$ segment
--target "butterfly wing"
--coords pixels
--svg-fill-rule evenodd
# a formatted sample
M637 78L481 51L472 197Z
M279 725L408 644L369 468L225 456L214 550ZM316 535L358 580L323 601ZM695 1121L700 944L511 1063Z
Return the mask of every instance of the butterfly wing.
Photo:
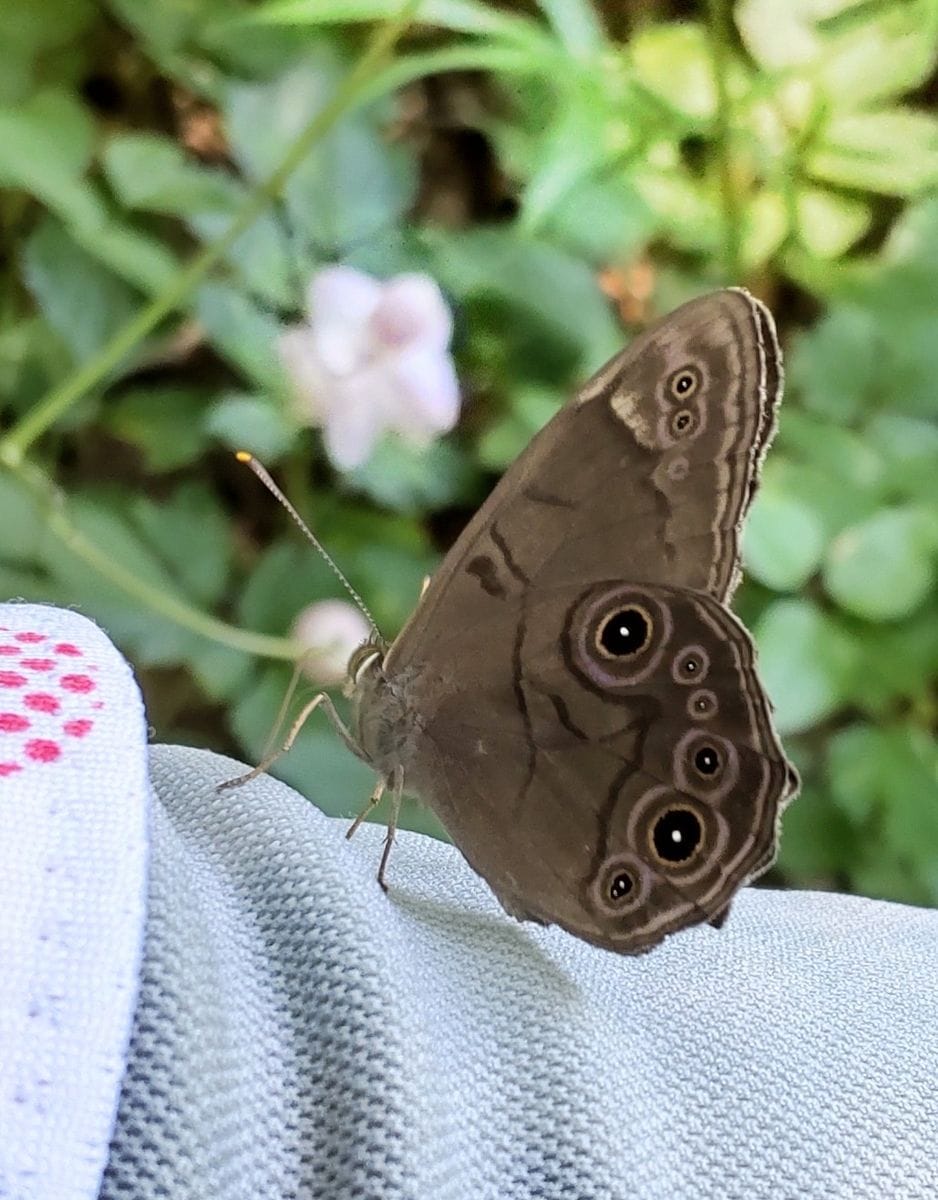
M544 428L509 469L452 548L389 654L389 668L449 634L448 612L456 607L485 621L507 597L524 588L619 574L638 580L679 584L727 601L737 583L740 527L756 488L761 461L773 433L783 374L773 319L761 303L742 290L729 289L689 302L640 337L602 368Z
M773 325L765 308L742 291L725 291L690 302L604 367L530 444L458 540L385 660L384 672L406 731L399 738L408 786L433 807L470 863L486 878L506 908L520 917L559 924L582 937L625 953L645 950L673 930L703 920L719 923L736 888L774 856L777 814L791 787L792 773L774 735L747 634L723 606L737 581L740 526L757 484L759 466L773 429L782 373ZM647 643L603 673L597 621L623 614L648 632ZM679 680L679 660L692 652L707 660L704 675ZM698 750L717 762L715 782L695 768ZM667 859L668 838L681 850L694 843L686 862ZM692 699L713 711L692 712Z

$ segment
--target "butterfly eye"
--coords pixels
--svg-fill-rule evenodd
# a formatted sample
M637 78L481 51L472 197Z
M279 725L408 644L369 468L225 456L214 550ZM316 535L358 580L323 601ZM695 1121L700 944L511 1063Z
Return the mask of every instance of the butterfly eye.
M673 373L669 380L669 390L673 398L680 400L686 400L693 396L698 390L700 385L700 375L696 368L688 365Z
M608 893L610 901L617 902L626 898L632 891L635 885L631 875L625 871L620 871L611 878L608 887Z
M629 658L635 656L647 647L651 639L653 627L652 619L647 610L636 605L630 605L614 612L604 620L597 631L596 644L601 654L608 658Z
M703 838L703 827L697 815L688 807L670 808L657 819L651 829L651 842L654 853L661 862L672 864L682 864L688 861L700 848Z
M703 776L710 777L716 774L721 766L721 759L719 754L713 746L708 744L701 747L695 752L693 760L695 769Z
M709 658L702 646L692 645L684 648L676 657L672 665L672 676L677 683L688 684L700 682L706 677L709 667Z

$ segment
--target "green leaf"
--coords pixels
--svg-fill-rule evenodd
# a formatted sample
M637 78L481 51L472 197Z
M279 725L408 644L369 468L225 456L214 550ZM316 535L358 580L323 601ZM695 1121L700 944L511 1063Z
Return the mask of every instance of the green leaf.
M437 441L424 448L416 447L396 436L390 435L382 439L366 464L346 473L346 478L379 504L396 511L415 515L432 512L449 506L468 502L475 494L478 477L470 462L453 442Z
M929 112L897 108L834 116L825 127L817 143L806 155L804 166L807 173L815 178L843 187L901 197L916 196L938 184L938 120Z
M869 228L872 218L872 210L868 204L856 198L842 196L824 189L805 187L796 195L797 231L801 243L811 254L823 259L835 259L841 257Z
M874 448L852 430L838 428L807 413L794 408L788 408L782 415L779 440L779 447L828 473L843 485L859 487L876 496L881 491L885 475L884 464Z
M544 340L553 339L556 343L574 347L584 372L597 368L622 346L623 336L588 264L540 239L516 237L506 230L484 229L463 231L457 236L435 229L427 231L426 240L434 256L433 272L442 286L460 301L496 298L536 316L543 325Z
M903 0L902 3L854 4L855 16L849 8L824 31L817 79L821 82L832 102L843 108L864 106L916 89L927 81L935 67L938 42L938 9L933 0Z
M881 782L877 769L882 753L883 732L869 725L853 725L834 734L828 742L826 772L832 796L839 807L855 826L863 826L872 818L880 797Z
M261 387L279 392L283 385L283 378L276 352L276 344L282 330L277 321L236 288L217 282L202 285L196 296L196 313L218 352L244 373L247 378Z
M555 415L565 398L554 389L534 384L519 384L511 391L509 411L487 427L478 443L477 456L482 465L494 471L502 471L512 463L540 429Z
M117 437L141 450L148 470L155 473L171 471L190 464L203 452L207 440L199 419L209 401L207 395L192 388L165 386L131 389L109 405L104 418L104 425Z
M401 10L399 0L269 0L240 20L280 24L294 24L314 27L342 23L382 21L394 16ZM540 35L537 27L526 19L500 12L475 0L423 0L416 18L422 24L436 25L451 31L489 37L527 40Z
M321 253L335 253L392 225L409 208L415 195L416 177L412 160L401 146L391 145L382 137L375 109L346 116L327 133L292 174L285 188L286 206L294 227L303 231ZM225 103L228 130L233 153L249 177L258 181L268 175L316 111L332 97L343 67L334 54L322 48L269 84L238 84L230 87Z
M918 508L884 509L862 523L844 530L831 544L827 553L823 575L826 591L842 608L863 619L874 621L892 620L907 616L923 602L935 583L933 521Z
M0 560L27 562L35 562L46 537L43 514L33 494L13 476L5 470L0 472L0 513L4 514L0 526Z
M138 304L135 294L128 286L105 269L74 241L63 225L53 218L45 218L28 238L23 255L23 272L26 283L44 316L70 349L76 361L83 362L100 349L137 310Z
M181 265L165 244L153 237L108 216L95 226L71 224L69 228L76 242L87 252L113 271L120 278L149 295L157 295L166 289L181 269Z
M275 463L289 451L297 435L296 427L279 407L266 397L247 394L228 394L213 405L204 422L204 434L217 438L233 450L247 450L267 463Z
M825 542L823 526L810 507L797 497L769 484L761 489L756 498L744 534L744 559L746 571L764 585L778 591L794 591L800 589L815 572L822 558Z
M840 707L847 692L857 656L857 648L830 619L809 601L784 599L776 602L765 611L754 632L759 651L760 674L775 709L775 724L781 734L798 732L818 723Z
M861 634L864 650L862 666L857 673L851 689L851 700L856 707L874 717L879 717L894 710L897 703L910 704L920 711L928 712L932 706L931 693L934 679L938 676L938 607L933 603L922 607L910 617L898 623L864 627Z
M784 811L777 868L791 881L803 886L832 886L850 856L857 837L844 816L831 801L827 793L815 787L805 787L801 795Z
M102 165L111 187L122 204L128 208L179 216L189 216L208 211L232 212L237 202L237 186L231 178L220 171L208 169L187 158L178 144L167 137L148 133L120 133L111 138L103 150Z
M225 593L231 555L231 539L227 517L214 493L201 481L181 484L169 498L157 503L143 496L136 496L129 507L134 524L170 571L186 595L204 605L215 604Z
M546 16L557 38L572 56L583 59L590 59L603 49L603 34L600 22L590 0L537 0L539 6Z
M855 420L871 398L879 352L878 328L875 313L858 305L839 305L826 314L810 331L799 339L789 361L789 383L811 410L840 424Z
M702 25L688 22L645 25L631 38L630 49L636 75L641 84L671 107L696 121L707 122L715 115L717 104L716 87L713 72L713 62L706 31Z
M34 194L52 208L91 220L96 216L96 209L81 178L91 159L94 131L88 112L69 94L58 89L37 93L21 104L0 106L0 185L17 188Z

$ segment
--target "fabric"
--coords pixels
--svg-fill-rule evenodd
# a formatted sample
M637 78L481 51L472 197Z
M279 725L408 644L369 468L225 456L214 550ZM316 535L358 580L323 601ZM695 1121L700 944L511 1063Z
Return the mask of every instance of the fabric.
M100 1192L107 1200L286 1198L340 1200L783 1200L806 1197L911 1200L938 1197L938 913L837 895L749 889L739 896L725 928L686 930L641 959L620 958L555 931L511 921L453 848L413 834L400 833L389 867L390 896L374 882L383 830L366 826L348 843L344 827L270 777L219 795L214 786L244 767L209 753L178 747L152 749L146 936L131 1042ZM110 761L88 755L83 797L96 789L113 811L142 800ZM113 653L100 656L99 686L125 690L127 712L138 703L126 670ZM96 977L71 973L103 1012L114 1000L104 970ZM34 1116L30 1137L39 1156L57 1154L53 1129ZM0 1190L0 1196L94 1196L85 1177L81 1190ZM69 809L71 779L35 775ZM108 837L95 825L102 844L82 848L106 864ZM135 748L137 779L146 753L141 730ZM70 613L47 618L89 628ZM5 1156L9 1146L5 1108L0 1113ZM71 1128L85 1118L76 1096Z

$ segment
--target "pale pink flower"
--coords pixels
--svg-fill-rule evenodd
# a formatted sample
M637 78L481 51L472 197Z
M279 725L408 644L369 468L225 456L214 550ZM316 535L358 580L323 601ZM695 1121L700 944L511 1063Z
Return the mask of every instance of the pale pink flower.
M349 602L331 599L314 603L302 610L293 623L292 634L304 649L302 672L305 676L321 686L328 686L340 683L344 680L348 661L354 650L372 635L372 628L362 613Z
M452 330L452 316L436 282L426 274L403 274L383 283L352 267L333 266L316 273L307 290L307 320L286 330L278 341L280 356L294 389L296 415L302 423L322 428L327 453L337 467L348 470L365 463L381 435L392 430L417 445L426 445L456 424L460 403L457 377L449 349Z

